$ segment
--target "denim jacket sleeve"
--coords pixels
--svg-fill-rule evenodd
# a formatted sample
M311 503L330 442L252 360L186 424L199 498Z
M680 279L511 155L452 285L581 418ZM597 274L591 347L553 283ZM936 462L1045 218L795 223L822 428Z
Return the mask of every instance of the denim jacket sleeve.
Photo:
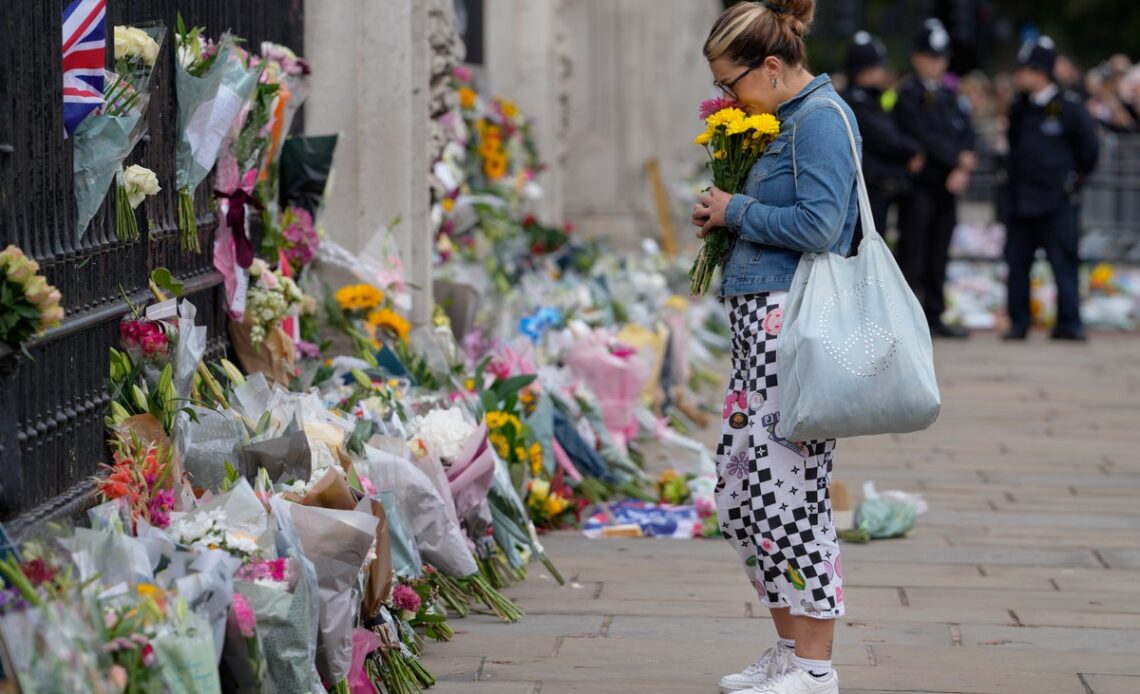
M793 149L796 201L792 207L777 207L764 204L747 195L735 194L726 208L725 216L727 228L738 231L740 238L756 243L804 252L827 252L839 241L844 228L856 165L850 154L847 130L841 114L836 108L817 107L797 122Z

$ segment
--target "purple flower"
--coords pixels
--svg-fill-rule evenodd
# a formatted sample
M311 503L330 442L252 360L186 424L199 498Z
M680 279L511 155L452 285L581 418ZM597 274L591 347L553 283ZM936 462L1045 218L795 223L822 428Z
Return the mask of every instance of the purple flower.
M0 590L0 614L8 614L26 609L29 605L16 588L11 587Z
M739 479L743 479L748 472L748 465L746 451L740 451L731 457L725 469L727 475L731 475Z
M290 262L300 265L305 265L309 263L315 258L320 242L312 217L307 209L296 207L290 207L285 211L284 218L287 222L282 232L282 236L286 242L284 250L285 256Z

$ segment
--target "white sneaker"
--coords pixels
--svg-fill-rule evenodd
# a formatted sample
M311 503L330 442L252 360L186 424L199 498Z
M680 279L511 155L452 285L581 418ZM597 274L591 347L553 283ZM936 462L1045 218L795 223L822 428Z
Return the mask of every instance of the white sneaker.
M778 645L767 650L758 661L749 666L742 672L725 676L719 681L719 690L721 694L729 694L749 690L768 681L774 675L784 670L792 660L795 652L791 649Z
M837 673L833 669L825 678L817 678L801 668L792 665L784 670L782 674L778 674L762 684L753 687L740 694L838 694L839 690Z

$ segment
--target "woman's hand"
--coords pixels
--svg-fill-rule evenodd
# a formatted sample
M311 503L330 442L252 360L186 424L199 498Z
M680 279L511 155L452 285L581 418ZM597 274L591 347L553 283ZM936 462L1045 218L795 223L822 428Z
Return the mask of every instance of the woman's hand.
M692 224L702 228L696 233L697 237L703 239L715 228L726 226L725 212L733 196L715 187L713 187L702 193L693 209Z

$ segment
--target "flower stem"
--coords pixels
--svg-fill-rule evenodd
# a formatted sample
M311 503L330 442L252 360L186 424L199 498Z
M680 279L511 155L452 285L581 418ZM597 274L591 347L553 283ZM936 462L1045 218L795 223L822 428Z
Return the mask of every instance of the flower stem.
M139 237L139 231L135 211L131 206L125 187L117 180L114 185L116 190L115 216L117 236L121 241L137 241Z
M181 248L185 251L201 252L192 191L189 187L179 188L178 197L178 215L181 243Z

